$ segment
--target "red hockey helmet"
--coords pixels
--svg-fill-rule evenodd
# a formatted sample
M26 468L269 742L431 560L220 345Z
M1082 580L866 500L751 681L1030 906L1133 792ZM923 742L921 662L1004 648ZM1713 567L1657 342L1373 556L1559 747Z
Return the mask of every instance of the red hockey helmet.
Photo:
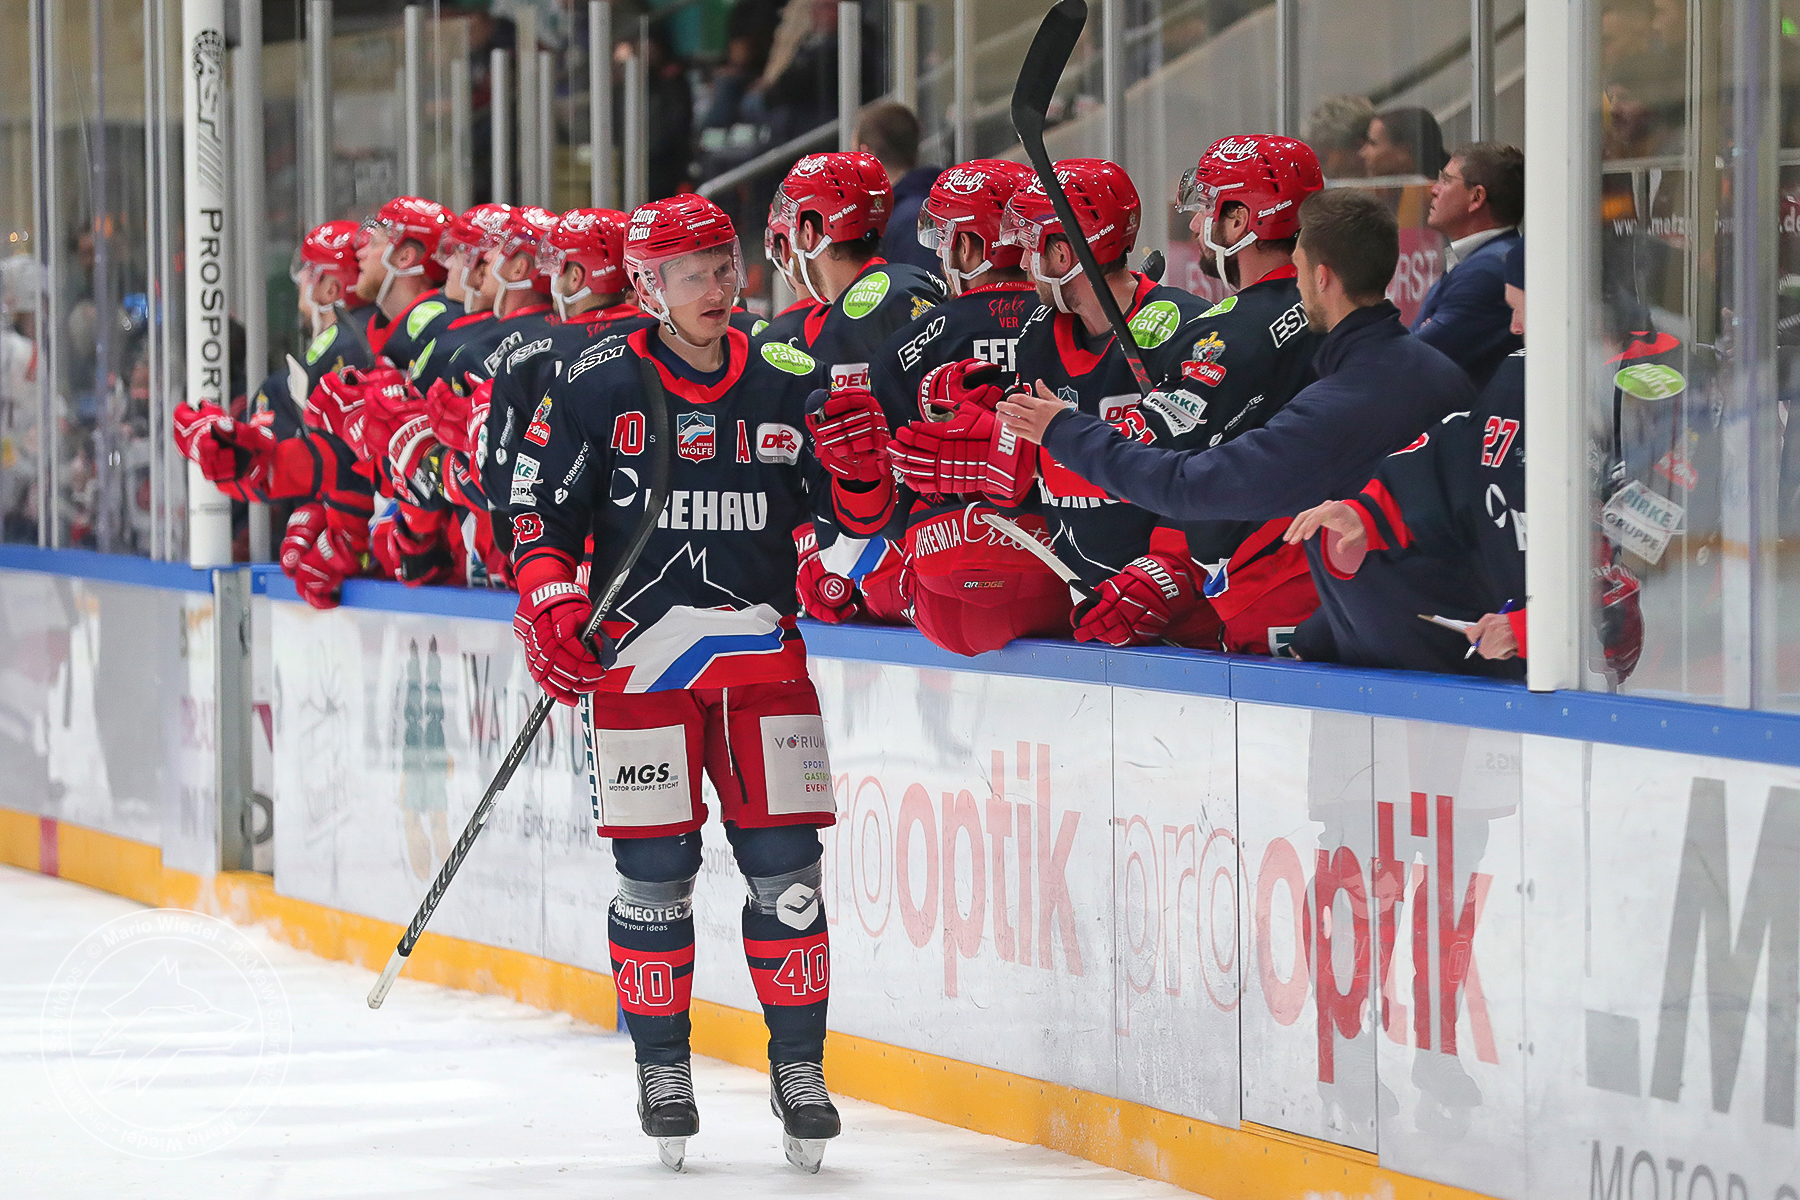
M566 306L592 294L604 295L622 291L625 285L623 252L624 236L628 218L625 213L610 209L578 208L563 214L550 234L540 242L537 254L537 269L550 280L552 297L558 307L559 315L566 317ZM556 290L555 284L570 263L584 267L583 287L567 297Z
M392 248L408 240L418 242L422 248L424 257L420 267L406 270L405 274L422 274L435 283L442 283L447 273L443 264L435 259L441 238L450 221L450 215L443 206L434 201L412 196L400 196L390 200L363 222L361 245L375 230L385 233L390 246L383 254L383 261L393 273L401 273L387 260Z
M324 223L309 231L294 252L290 266L290 278L298 283L302 272L310 268L315 277L335 277L347 293L354 288L359 271L355 258L357 223L349 220L332 220Z
M728 248L735 276L735 290L744 287L745 277L741 248L734 226L726 213L711 201L695 193L686 193L645 204L632 211L625 235L624 258L627 279L636 287L644 310L667 324L671 307L691 302L711 288L711 278L702 281L675 277L663 270L666 263L708 250Z
M1196 166L1185 172L1178 189L1178 211L1204 213L1203 242L1218 254L1230 256L1256 240L1281 240L1298 235L1300 206L1307 196L1324 188L1324 179L1316 154L1305 142L1276 135L1237 135L1218 140L1202 154ZM1229 248L1212 242L1212 226L1218 221L1223 205L1241 202L1249 212L1249 226L1242 240Z
M510 206L497 203L483 203L474 206L462 213L451 217L440 240L435 257L439 263L448 266L451 257L462 250L476 256L497 245Z
M522 279L510 282L499 278L501 288L508 291L527 290L548 293L549 283L539 259L539 251L557 225L558 215L538 206L520 206L509 209L489 252L492 256L490 270L522 254L531 257L532 267Z
M919 213L918 240L925 247L940 252L947 274L955 276L961 286L993 267L1010 268L1020 264L1021 248L1001 242L1002 219L1009 199L1035 178L1030 166L1006 160L980 159L956 165L938 175ZM983 244L984 261L975 271L964 273L949 267L946 254L960 232L977 236Z
M797 162L784 179L776 195L783 222L793 229L798 227L800 214L811 213L818 216L826 242L841 243L884 233L893 208L893 187L878 159L866 152L834 152L810 155Z
M790 273L790 260L780 254L777 244L778 238L785 242L791 255L793 247L793 233L791 221L784 215L785 201L779 190L771 201L764 232L764 247L765 257L788 278L790 285L796 285Z
M1123 257L1133 249L1141 218L1141 203L1137 191L1122 166L1102 159L1067 159L1054 164L1055 173L1068 198L1082 233L1098 263L1104 264ZM1002 240L1035 255L1043 253L1045 240L1051 235L1067 233L1041 183L1035 177L1009 199L1002 224Z

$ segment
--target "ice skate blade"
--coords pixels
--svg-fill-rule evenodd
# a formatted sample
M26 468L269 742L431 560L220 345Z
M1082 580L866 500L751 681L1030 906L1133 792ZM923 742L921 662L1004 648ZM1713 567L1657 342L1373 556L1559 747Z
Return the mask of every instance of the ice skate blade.
M826 1139L802 1139L784 1134L783 1147L787 1159L792 1165L810 1174L816 1174L820 1168L827 1143Z
M683 1168L687 1141L686 1137L655 1138L659 1158L664 1166L675 1172L681 1172Z

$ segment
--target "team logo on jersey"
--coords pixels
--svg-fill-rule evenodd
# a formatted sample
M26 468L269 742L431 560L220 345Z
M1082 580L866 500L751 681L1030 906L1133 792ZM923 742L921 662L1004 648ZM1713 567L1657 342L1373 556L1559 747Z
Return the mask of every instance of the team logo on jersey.
M1145 305L1133 317L1128 325L1134 340L1142 349L1153 349L1163 344L1175 333L1181 322L1179 309L1174 303L1166 300L1158 300Z
M1185 361L1182 365L1182 374L1184 378L1213 387L1218 386L1226 376L1227 369L1215 362Z
M406 324L407 333L410 338L417 339L431 322L445 313L447 309L444 303L434 300L428 300L416 306L408 316Z
M861 319L876 309L885 297L892 283L889 275L883 271L876 271L858 280L847 292L842 300L844 314L852 319Z
M910 319L916 320L935 306L933 301L924 297L914 297L912 301Z
M1215 304L1202 314L1202 320L1231 312L1237 304L1238 298L1235 294L1226 297Z
M915 367L922 361L925 347L943 333L947 325L947 318L941 315L931 321L926 328L899 348L898 359L904 370L910 370Z
M521 544L536 542L543 535L544 527L541 516L535 513L517 514L513 519L514 542Z
M778 423L766 423L757 425L755 457L762 462L793 464L797 462L802 443L799 430L792 426Z
M337 326L333 325L317 335L309 345L306 351L306 361L309 366L315 364L319 359L332 345L337 335Z
M1277 349L1293 337L1306 329L1308 324L1303 304L1297 303L1289 309L1283 312L1268 328Z
M677 424L676 451L682 458L698 463L714 458L716 446L716 417L711 413L688 412L680 415Z
M809 354L787 343L772 341L763 345L761 349L762 356L769 365L792 375L803 376L810 374L816 369L816 362Z
M1055 389L1057 398L1072 406L1079 406L1079 395L1075 388L1068 386L1061 386Z
M1260 142L1254 138L1226 138L1217 143L1209 156L1228 163L1239 163L1248 161L1255 156Z
M550 435L549 417L552 407L552 398L547 395L542 398L524 435L524 439L541 447L547 445Z

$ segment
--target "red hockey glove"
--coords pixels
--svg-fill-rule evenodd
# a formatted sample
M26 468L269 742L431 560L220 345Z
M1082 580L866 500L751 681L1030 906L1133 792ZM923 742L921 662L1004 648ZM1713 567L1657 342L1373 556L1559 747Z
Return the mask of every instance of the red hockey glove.
M196 409L184 401L177 403L173 411L173 426L176 445L185 458L196 461L200 443L222 422L230 423L231 419L221 408L210 403L204 403Z
M1003 390L1000 384L1003 373L1000 367L980 359L971 358L935 367L922 378L919 393L920 410L922 418L932 421L943 421L956 409L969 405L992 412L1003 397Z
M397 496L405 502L422 509L440 509L444 506L442 474L443 447L436 437L428 417L421 413L410 417L397 427L390 436L386 449L390 477L394 482Z
M1155 643L1172 618L1191 605L1195 594L1194 579L1187 564L1165 555L1146 555L1138 558L1096 588L1101 598L1080 613L1074 629L1077 641L1101 641L1117 647Z
M488 451L486 444L486 427L491 406L492 379L488 378L475 383L472 376L467 376L474 387L470 397L470 408L465 437L469 447L467 451L476 470L480 471L485 464Z
M1624 682L1634 671L1642 651L1644 629L1639 592L1640 584L1635 574L1621 564L1614 563L1595 568L1593 575L1597 604L1598 639L1603 652L1605 673L1614 684Z
M793 535L799 558L796 589L803 611L808 615L823 622L835 624L844 622L857 614L854 583L845 576L831 572L825 567L819 554L814 526L809 523L794 528Z
M312 607L323 610L338 606L343 580L361 575L364 567L362 551L355 543L351 534L342 529L327 527L300 560L295 573L296 590Z
M282 570L290 579L295 579L298 566L305 553L311 549L319 534L326 526L326 514L324 506L318 503L309 503L297 507L289 517L280 547L278 560Z
M467 453L471 448L467 441L471 406L470 397L457 394L446 379L440 378L433 381L424 398L426 411L432 431L440 442L454 450Z
M195 460L208 480L217 484L239 483L249 488L262 488L267 485L275 468L278 440L266 426L249 424L228 417L213 424L209 436L200 437L194 442Z
M378 518L372 525L370 537L370 551L377 574L386 579L400 580L400 553L396 545L397 520L391 514Z
M900 479L924 495L983 493L998 504L1011 507L1020 503L1028 492L1036 474L1038 446L1012 434L992 413L971 404L958 409L948 422L912 422L896 431L889 451Z
M889 434L886 418L879 402L866 388L850 387L828 393L823 389L816 390L809 397L805 419L819 462L832 474L844 479L862 483L873 483L888 477L890 469L887 457Z
M519 585L520 597L514 619L514 632L524 646L529 673L542 689L560 703L575 705L581 696L598 690L606 669L581 636L593 608L584 588L573 580L573 571L566 560L542 554L521 566ZM595 633L599 641L605 654L604 633Z
M447 511L427 512L402 506L400 518L393 525L393 548L398 560L394 577L410 587L452 582L456 571L456 563L446 536L449 517Z
M363 455L371 460L385 457L396 431L415 417L425 418L424 402L403 372L392 368L382 368L366 372L361 377L364 402ZM424 424L428 432L429 422L426 417Z
M363 447L364 391L362 374L352 369L346 369L343 373L331 372L322 377L306 400L305 420L308 425L330 432L347 444L358 455L366 458Z

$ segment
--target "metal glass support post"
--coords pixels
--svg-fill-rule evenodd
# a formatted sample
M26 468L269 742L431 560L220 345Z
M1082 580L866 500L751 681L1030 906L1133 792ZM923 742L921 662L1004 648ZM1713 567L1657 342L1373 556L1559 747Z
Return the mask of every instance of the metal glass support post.
M449 183L452 207L459 213L470 207L472 202L472 167L470 149L470 134L472 101L469 63L467 57L459 55L449 63L450 125Z
M541 182L538 176L538 153L536 73L537 63L537 13L528 6L518 11L515 17L517 32L517 86L516 90L519 191L518 203L525 205L542 204Z
M218 862L221 870L248 870L252 868L251 795L253 784L251 653L251 572L243 569L225 569L212 572L214 597L216 728L215 784L218 809Z
M31 0L29 11L31 43L33 124L32 135L35 257L41 269L35 292L36 312L34 333L43 352L43 367L39 374L39 449L37 465L38 545L55 546L58 521L55 462L59 447L54 416L54 400L58 377L56 322L58 306L56 238L51 235L53 213L58 212L54 140L55 118L54 90L50 87L52 48L47 0Z
M1495 111L1495 64L1493 0L1470 0L1470 31L1471 141L1490 141L1494 135Z
M94 390L99 418L94 434L96 501L96 546L103 554L117 551L124 531L125 503L118 432L123 417L112 369L113 321L95 321ZM93 244L92 291L103 313L111 304L111 238L106 227L111 218L107 162L108 145L105 94L105 21L103 0L89 0L90 85L94 99L93 128L85 140L87 146Z
M163 320L161 261L158 252L162 214L157 161L161 146L158 125L158 57L155 51L157 35L157 0L144 0L144 102L146 283L150 325L145 342L148 383L147 414L149 465L149 493L152 559L162 561L169 557L165 528L166 495L163 458L170 448L162 433L165 401L162 357L158 328ZM36 74L34 43L34 87Z
M510 203L511 130L509 106L507 102L509 92L507 51L495 49L490 52L491 201L498 203Z
M1101 0L1102 14L1101 48L1104 121L1104 156L1107 160L1122 164L1125 150L1124 50L1125 0Z
M1527 0L1525 138L1532 149L1532 168L1526 180L1526 212L1531 231L1526 253L1527 321L1526 416L1533 440L1526 481L1526 508L1531 518L1526 550L1529 636L1528 685L1534 692L1578 687L1581 682L1581 630L1586 601L1585 570L1588 514L1585 403L1590 391L1591 296L1597 291L1594 215L1598 210L1598 160L1594 42L1591 27L1596 8L1571 0Z
M1276 19L1277 93L1276 131L1285 136L1297 138L1301 135L1299 21L1300 0L1275 0Z
M861 4L853 0L841 0L838 4L838 59L837 64L839 147L843 152L855 150L856 116L861 104L862 89L861 68Z
M536 97L538 144L537 150L540 203L555 212L559 207L555 199L554 174L554 151L556 132L554 113L555 75L553 54L548 51L539 51L537 55L536 84Z
M182 298L176 295L173 238L171 164L175 161L174 126L170 114L169 61L169 0L156 0L156 107L158 127L157 184L160 217L154 249L164 283L161 301L162 318L158 332L162 370L162 426L152 434L160 444L163 464L163 540L166 560L173 561L185 556L185 518L187 469L185 459L173 451L173 402L177 378L173 313Z
M224 0L183 0L182 55L183 103L186 300L186 398L194 408L209 402L223 408L229 407L229 283L224 249L230 237L228 194L228 149L223 129L225 53ZM188 463L188 546L190 566L207 567L231 563L230 500L202 475L197 464Z
M331 95L330 43L332 34L332 0L308 0L307 27L307 115L310 126L307 147L309 153L307 189L309 200L305 219L309 228L331 218L331 170L334 146Z
M967 161L975 156L973 116L975 93L973 79L975 44L974 0L954 0L952 37L953 53L953 149L956 162Z
M891 21L892 77L892 99L916 112L918 108L918 15L915 0L893 0Z
M239 0L241 45L232 52L235 105L235 149L237 226L241 283L238 310L245 332L245 374L247 394L253 395L268 366L266 209L264 196L263 97L260 65L262 36L260 0ZM266 562L272 559L269 505L251 502L248 517L250 562Z
M647 21L640 19L641 35L624 67L624 203L622 207L628 210L647 201L647 72L644 57L647 40Z
M418 4L410 4L403 11L403 66L402 115L404 123L404 141L402 159L402 188L407 195L420 195L424 192L421 160L422 146L422 72L423 60L422 27L423 10Z
M589 34L588 50L591 161L590 174L591 206L604 208L615 208L615 174L613 150L611 67L611 5L605 0L588 0Z

